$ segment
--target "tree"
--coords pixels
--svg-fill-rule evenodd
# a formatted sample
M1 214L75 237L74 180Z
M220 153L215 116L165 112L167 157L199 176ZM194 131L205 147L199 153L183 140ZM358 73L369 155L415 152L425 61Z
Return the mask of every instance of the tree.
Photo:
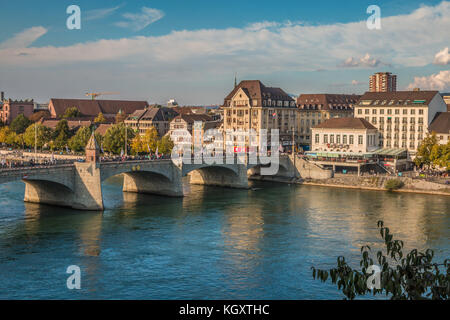
M427 135L420 144L417 151L416 157L414 161L417 166L429 165L432 163L431 158L432 147L438 143L436 133L433 132L431 135L427 133Z
M84 150L84 149L87 144L90 137L92 133L91 128L87 126L84 126L79 128L75 135L69 139L68 144L69 148L74 151L78 152Z
M64 114L63 114L62 118L73 118L78 117L82 115L78 109L77 107L71 107L66 109Z
M155 152L158 145L159 136L158 132L155 127L153 127L153 126L146 130L143 140L142 138L143 150L148 151L149 147L151 152Z
M107 121L102 112L100 112L96 118L94 120L95 123L102 123Z
M59 121L55 129L53 137L53 145L55 149L60 150L64 149L68 142L70 137L70 131L67 120L65 119L64 119Z
M0 143L7 143L7 137L11 134L12 130L7 126L5 126L0 129Z
M28 126L32 125L32 121L30 120L22 114L20 114L11 122L10 127L11 130L18 134L24 133Z
M378 221L378 227L386 248L386 254L381 249L377 252L376 257L371 257L371 248L367 245L361 247L362 258L360 262L361 272L350 267L343 256L337 257L337 267L329 270L323 270L312 267L313 278L325 282L330 279L333 284L337 284L338 289L342 291L346 298L350 299L371 293L375 295L382 294L390 295L391 299L411 300L426 299L447 300L450 296L450 259L446 259L443 263L433 263L434 251L428 248L424 253L413 248L405 257L403 251L404 241L394 239L388 228L384 227L383 221ZM374 258L378 262L380 273L374 274ZM379 282L375 281L375 287L373 280L379 275Z
M131 143L131 147L133 155L134 154L138 154L147 151L144 148L143 142L141 137L140 134L136 134Z
M158 151L163 154L171 154L174 144L169 135L165 135L162 139L158 141Z
M397 179L389 179L385 184L385 188L390 191L397 190L403 187L404 185L404 184L401 180Z
M122 149L123 151L125 147L125 127L127 131L127 145L129 149L131 142L135 136L135 132L130 127L126 127L122 122L121 124L117 124L111 127L107 130L103 139L103 146L105 150L114 154L120 154Z
M35 124L30 125L26 130L24 134L24 141L27 146L32 147L35 145L35 126L37 126L37 146L38 148L42 148L45 144L47 144L51 141L52 137L52 131L51 129L40 124L35 123Z

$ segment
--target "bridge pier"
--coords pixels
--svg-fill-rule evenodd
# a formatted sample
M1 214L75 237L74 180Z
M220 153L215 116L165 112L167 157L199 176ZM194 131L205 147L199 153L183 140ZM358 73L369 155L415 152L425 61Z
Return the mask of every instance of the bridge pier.
M192 171L188 174L190 178L190 183L200 185L216 186L232 188L247 189L249 188L247 173L247 164L242 164L240 165L236 165L235 171L218 167L205 167Z
M64 206L71 207L71 204L73 196L73 192L68 188L62 185L53 183L49 181L41 180L23 180L25 187L24 202L53 205L60 206Z
M151 172L128 172L123 174L124 179L123 182L123 192L129 192L160 195L174 197L181 197L184 195L182 185L180 169L173 165L171 177L173 178L170 180L165 176Z
M95 211L104 209L102 194L101 179L101 173L99 165L95 162L88 163L75 163L74 191L71 208L83 210L91 210Z

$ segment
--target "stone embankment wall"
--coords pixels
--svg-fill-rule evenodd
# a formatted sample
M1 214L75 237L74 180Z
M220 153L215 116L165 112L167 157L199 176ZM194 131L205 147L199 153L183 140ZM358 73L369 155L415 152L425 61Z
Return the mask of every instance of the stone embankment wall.
M404 185L405 186L396 191L400 192L410 192L436 194L450 195L450 186L448 185L431 182L419 179L415 179L404 177L376 176L363 176L361 177L350 175L335 174L334 178L324 179L305 179L301 184L314 185L319 185L335 187L375 190L386 190L384 186L387 181L391 179L397 179L403 181Z

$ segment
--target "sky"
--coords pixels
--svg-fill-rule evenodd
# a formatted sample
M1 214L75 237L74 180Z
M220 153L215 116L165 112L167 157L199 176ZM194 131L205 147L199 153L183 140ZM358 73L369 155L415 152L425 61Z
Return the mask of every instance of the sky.
M210 105L223 103L223 99L233 88L235 74L239 80L259 79L267 86L280 87L290 94L297 95L304 93L350 93L361 94L368 90L368 78L372 73L388 71L398 75L398 90L410 90L417 87L450 93L450 1L350 0L345 1L325 0L308 1L294 0L252 0L244 1L166 0L162 1L134 0L67 1L63 0L18 0L12 1L0 0L0 89L8 97L15 99L33 98L37 102L45 103L51 98L85 98L85 92L119 92L100 98L141 100L162 104L173 98L183 105ZM66 10L71 4L80 7L81 29L69 29L66 22L72 14ZM380 29L369 29L366 22L373 12L366 12L371 4L380 7Z

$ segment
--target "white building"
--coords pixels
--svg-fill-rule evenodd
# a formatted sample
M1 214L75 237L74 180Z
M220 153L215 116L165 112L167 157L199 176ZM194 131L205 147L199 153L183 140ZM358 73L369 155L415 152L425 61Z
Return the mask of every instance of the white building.
M374 151L380 148L379 143L379 132L374 126L364 119L356 118L331 118L312 128L312 151L336 152L343 153L361 153L361 154Z
M380 130L382 141L382 145L386 148L399 148L408 149L411 155L415 155L418 146L425 136L429 129L430 124L438 112L445 112L447 107L442 97L438 91L399 91L395 92L367 92L360 98L359 102L355 107L355 117L364 119Z

